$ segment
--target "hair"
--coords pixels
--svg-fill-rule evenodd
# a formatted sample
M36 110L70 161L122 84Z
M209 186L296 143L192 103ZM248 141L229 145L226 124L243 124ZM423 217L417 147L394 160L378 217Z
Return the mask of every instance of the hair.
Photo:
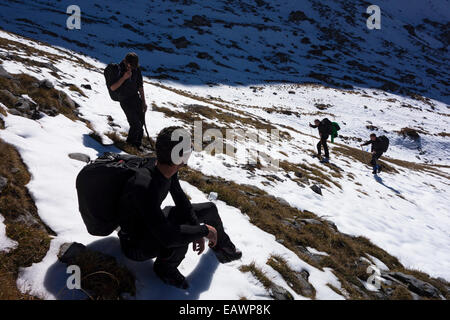
M375 133L371 133L370 136L371 137L376 137L376 134Z
M156 149L157 161L162 164L173 165L172 156L172 149L182 141L183 137L180 137L178 140L172 141L172 136L175 130L186 130L181 127L177 126L171 126L165 128L160 131L157 137L155 148ZM182 154L179 155L182 156Z
M319 119L315 119L314 122L320 122L320 120Z
M139 65L139 60L138 55L134 52L129 52L125 57L125 62L129 63L133 68L137 68Z

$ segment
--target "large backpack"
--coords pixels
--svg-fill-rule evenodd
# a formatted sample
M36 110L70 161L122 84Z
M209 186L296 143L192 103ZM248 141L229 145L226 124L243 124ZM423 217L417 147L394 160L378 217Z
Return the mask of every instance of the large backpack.
M104 71L104 75L109 94L112 100L117 101L119 101L119 94L118 90L112 91L110 87L113 84L119 80L120 76L120 65L118 64L110 63L112 64L108 64Z
M384 136L380 136L379 138L381 142L380 146L382 147L382 151L383 153L387 151L389 146L389 140L386 136L382 135Z
M324 123L328 134L331 134L332 132L332 123L328 118L324 118L322 121L322 123Z
M108 152L85 166L78 175L76 181L76 185L78 197L79 210L89 233L96 236L106 236L110 234L118 227L119 215L119 201L124 187L127 181L136 174L144 175L150 179L152 178L148 170L154 168L156 163L156 158L143 158L135 156L117 154Z

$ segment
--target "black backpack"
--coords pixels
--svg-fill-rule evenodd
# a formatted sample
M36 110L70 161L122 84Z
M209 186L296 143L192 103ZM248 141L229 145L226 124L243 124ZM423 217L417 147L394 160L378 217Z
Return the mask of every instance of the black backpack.
M120 69L120 65L118 64L110 63L112 64L108 64L104 71L104 75L109 94L112 100L117 101L119 101L119 94L118 90L112 91L110 87L113 84L119 80L121 71Z
M322 121L323 125L324 124L327 131L325 131L329 134L333 133L332 132L332 123L328 118L324 118Z
M76 186L78 198L79 210L89 233L96 236L106 236L110 234L118 227L119 215L119 202L124 187L128 180L136 174L140 174L151 181L151 176L149 171L155 167L156 162L156 158L143 158L135 156L117 154L108 152L85 166L78 175L76 181Z
M379 138L381 142L380 145L382 149L382 151L383 153L387 151L389 146L389 140L386 136L382 135L384 136L380 136Z

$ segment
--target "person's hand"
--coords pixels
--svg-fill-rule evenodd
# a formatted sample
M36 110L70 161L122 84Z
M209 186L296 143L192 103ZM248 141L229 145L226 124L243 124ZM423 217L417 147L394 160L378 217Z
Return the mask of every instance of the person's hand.
M374 154L377 152L374 151L370 153Z
M193 251L198 252L198 256L199 255L204 251L205 247L205 242L204 238L200 238L202 239L195 240L193 243Z
M127 69L127 71L123 74L123 78L126 80L130 78L132 74L132 73L131 69Z
M205 224L209 231L208 235L206 237L209 241L208 245L211 249L212 248L217 244L217 230L213 227L209 225Z

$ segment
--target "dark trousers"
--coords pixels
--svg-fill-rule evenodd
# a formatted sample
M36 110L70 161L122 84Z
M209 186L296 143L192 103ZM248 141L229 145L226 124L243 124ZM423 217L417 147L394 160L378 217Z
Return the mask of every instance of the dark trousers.
M378 164L377 161L382 155L383 154L378 152L374 154L372 154L372 157L370 163L373 167L373 169L375 172L378 168Z
M119 233L121 240L121 244L122 250L128 258L138 261L143 261L156 257L157 258L155 262L163 264L167 268L177 268L184 258L188 248L188 244L178 247L167 248L162 246L160 246L157 252L147 250L145 243L131 244ZM211 202L204 202L206 203L193 204L194 211L198 219L199 223L204 223L212 226L217 230L218 236L217 244L215 248L220 248L226 246L233 246L229 236L225 233L222 222L215 204ZM185 215L182 211L172 206L164 207L163 211L171 223L180 225L188 223L187 222ZM153 249L154 243L150 245Z
M138 147L141 145L143 136L144 114L142 107L142 102L139 96L137 95L127 98L119 102L125 114L130 127L128 134L127 141L128 143Z
M320 157L321 153L321 147L323 146L326 158L329 158L329 150L327 144L327 142L328 136L322 136L320 140L317 145L318 154Z

